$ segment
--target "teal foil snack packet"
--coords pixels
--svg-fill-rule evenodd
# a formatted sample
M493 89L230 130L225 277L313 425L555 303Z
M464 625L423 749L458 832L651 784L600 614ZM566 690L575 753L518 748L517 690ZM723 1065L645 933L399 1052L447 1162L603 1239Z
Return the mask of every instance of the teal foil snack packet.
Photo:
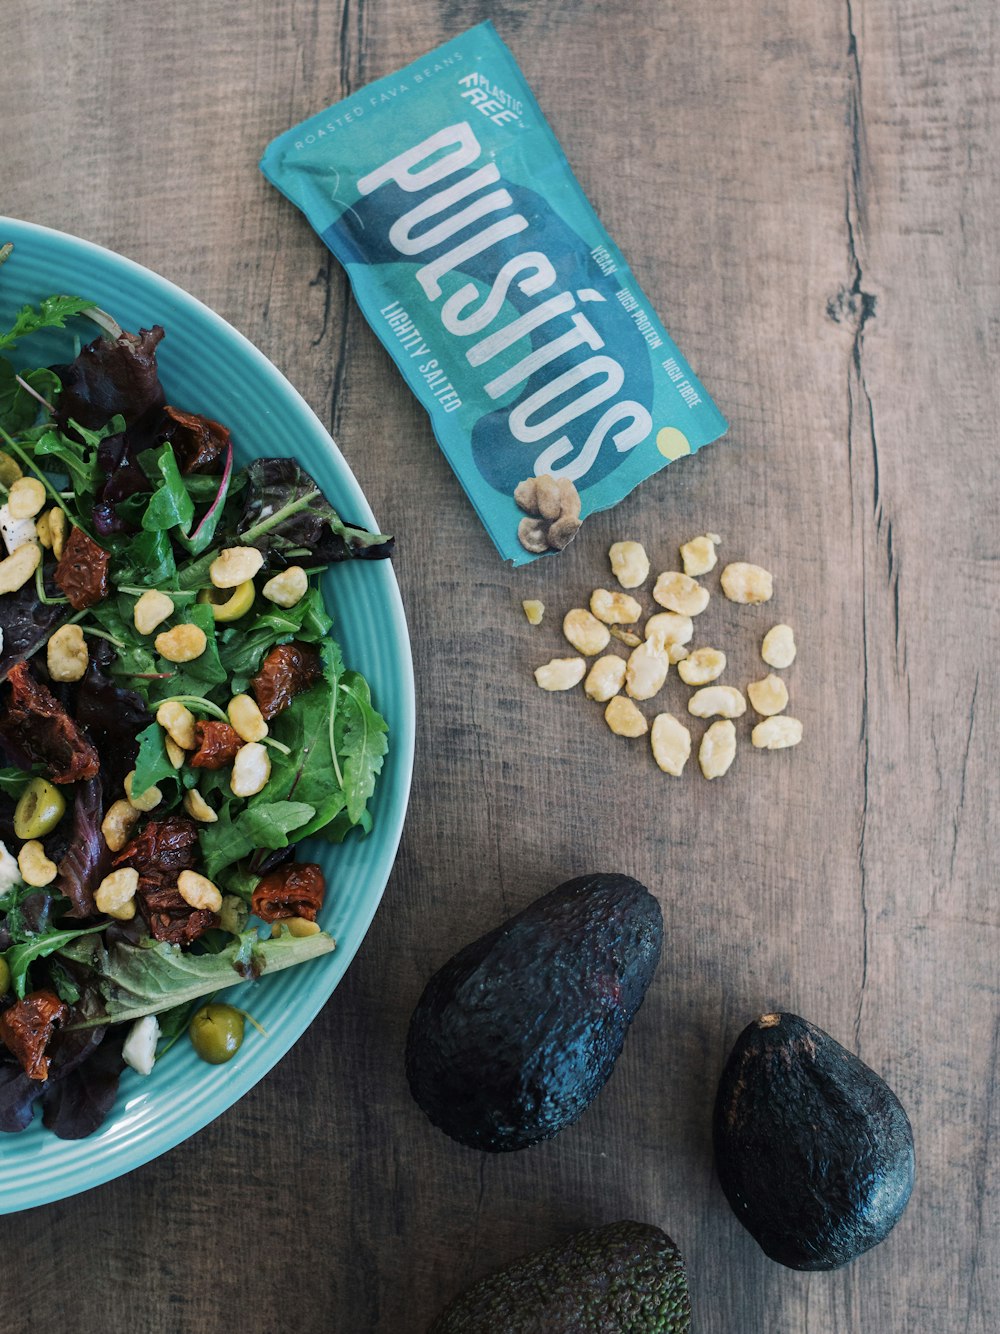
M518 565L536 558L519 542L515 488L526 478L548 474L574 482L584 515L612 506L653 472L723 435L727 424L671 339L584 195L513 57L488 21L285 133L270 143L260 165L267 178L298 206L347 271L361 309L429 414L435 435L501 554Z

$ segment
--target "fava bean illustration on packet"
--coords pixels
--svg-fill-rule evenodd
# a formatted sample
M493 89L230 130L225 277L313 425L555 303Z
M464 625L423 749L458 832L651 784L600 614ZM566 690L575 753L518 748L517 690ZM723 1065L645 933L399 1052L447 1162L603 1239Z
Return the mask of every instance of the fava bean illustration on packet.
M431 417L436 437L501 554L518 566L570 540L585 515L614 505L654 471L722 436L727 424L655 313L587 199L510 51L487 21L292 129L271 142L260 164L266 176L299 208L346 269L363 312ZM544 476L558 484L544 500L523 483Z

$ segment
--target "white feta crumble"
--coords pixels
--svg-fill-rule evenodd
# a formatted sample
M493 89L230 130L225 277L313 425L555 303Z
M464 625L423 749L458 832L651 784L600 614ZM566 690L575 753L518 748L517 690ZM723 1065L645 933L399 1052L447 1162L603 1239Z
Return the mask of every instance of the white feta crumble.
M0 840L0 894L5 893L14 885L20 883L21 877L17 861L11 854L4 843Z
M147 1015L134 1022L125 1041L122 1052L124 1061L139 1074L145 1077L151 1073L155 1060L155 1052L160 1033L159 1021L155 1015Z

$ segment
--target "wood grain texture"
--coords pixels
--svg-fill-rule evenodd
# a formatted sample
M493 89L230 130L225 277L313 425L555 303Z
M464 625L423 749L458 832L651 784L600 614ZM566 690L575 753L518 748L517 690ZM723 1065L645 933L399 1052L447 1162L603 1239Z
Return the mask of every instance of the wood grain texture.
M417 769L408 827L382 909L346 981L297 1047L255 1091L197 1138L119 1182L0 1225L4 1329L214 1334L229 1330L417 1334L454 1291L498 1264L582 1226L630 1217L663 1225L688 1255L699 1334L992 1334L1000 1325L996 839L1000 546L997 515L999 28L986 0L644 0L630 4L392 0L207 0L176 6L27 0L4 11L0 210L103 242L172 278L230 319L288 374L336 435L382 523L399 536L397 567L412 629L419 709ZM434 443L427 421L350 300L345 277L300 216L255 170L262 147L278 132L488 15L512 46L603 220L732 424L727 440L659 475L610 514L593 518L563 558L514 574L496 556ZM660 896L668 929L664 961L611 1084L579 1124L548 1145L508 1157L477 1156L445 1140L411 1103L400 1060L408 1016L427 978L455 949L566 876L602 867L636 874ZM914 1120L919 1172L912 1204L888 1243L835 1274L797 1275L769 1263L735 1221L713 1177L709 1123L716 1078L734 1036L757 1012L795 1009L856 1050L894 1086ZM725 781L660 776L643 743L616 740L587 701L537 692L529 671L560 647L560 615L605 580L608 542L639 537L660 569L675 564L677 544L708 526L724 535L724 558L755 558L775 571L777 594L769 608L737 609L714 597L698 635L730 651L733 682L754 679L759 635L777 618L796 626L800 656L786 675L807 739L794 753L741 753ZM550 609L541 629L528 629L518 604L539 595ZM677 711L687 691L673 678L664 698Z

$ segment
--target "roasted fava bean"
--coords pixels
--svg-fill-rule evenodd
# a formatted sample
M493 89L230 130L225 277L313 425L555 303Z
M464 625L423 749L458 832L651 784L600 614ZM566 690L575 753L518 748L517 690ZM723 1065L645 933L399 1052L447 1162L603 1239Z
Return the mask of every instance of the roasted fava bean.
M615 653L600 657L592 666L584 684L584 690L589 698L598 702L606 702L619 693L625 683L626 671L626 662Z
M699 750L699 763L705 778L711 780L723 776L732 764L736 754L736 731L733 723L727 719L713 722L703 735Z
M590 612L582 608L575 608L567 612L563 621L563 634L568 641L578 652L587 656L593 656L602 652L609 643L610 633L606 624L599 620Z
M653 599L668 610L683 616L692 617L704 611L710 600L709 592L693 578L686 574L672 571L667 571L659 575L653 590Z
M0 594L16 592L33 576L41 560L41 549L37 542L31 541L18 546L13 553L0 561Z
M762 716L767 717L779 714L787 707L789 698L787 688L783 680L771 672L767 677L749 684L746 692L755 711Z
M651 732L651 745L654 758L660 770L673 776L681 776L691 750L691 736L689 730L671 713L660 713L653 721Z
M238 751L234 760L230 780L230 787L235 796L242 797L251 797L264 789L270 777L271 764L266 747L259 743L245 743Z
M622 695L616 695L609 702L605 710L605 719L611 731L618 735L633 738L643 735L648 731L648 725L645 719L632 700Z
M685 574L694 577L710 572L718 562L715 548L722 540L717 534L710 533L692 539L679 547Z
M225 548L211 564L209 571L209 576L213 585L218 588L234 588L252 579L263 568L264 558L259 550L251 546Z
M604 589L594 589L590 599L590 611L599 620L609 625L630 625L635 623L642 614L642 608L638 601L630 595Z
M688 710L695 717L706 718L716 715L729 719L742 716L746 710L746 700L737 687L710 685L696 691L691 697L688 703Z
M534 675L537 686L548 691L563 691L568 690L579 684L586 672L586 663L581 657L555 658L535 669Z
M120 799L111 804L102 822L101 829L107 848L113 852L118 852L126 846L138 822L140 812L129 800Z
M196 736L196 718L185 705L175 700L167 700L159 706L156 713L156 720L178 747L185 751L195 750L198 744Z
M275 575L265 583L261 591L265 599L285 609L293 608L302 598L308 590L308 577L302 567L293 565Z
M648 576L650 568L649 558L641 543L634 541L622 541L612 544L609 550L609 555L612 571L623 588L630 589L635 588L643 584Z
M767 665L780 669L788 668L796 657L796 648L793 629L786 624L777 624L765 634L762 644L761 655Z
M43 887L51 883L59 872L56 864L47 857L42 843L36 839L23 843L17 858L21 877L26 884L33 887Z
M706 647L695 650L678 664L678 674L684 683L691 686L703 686L717 679L725 669L727 661L725 653L720 650Z
M203 654L207 646L207 638L204 631L198 626L192 623L184 623L157 635L154 641L156 651L168 661L179 664L195 660Z
M7 503L11 517L16 520L33 519L43 508L46 497L46 489L42 482L34 477L23 476L14 482L9 491Z
M721 584L724 595L732 602L752 605L769 601L773 593L773 582L772 575L762 567L746 562L735 562L726 566L721 575Z
M205 876L192 870L182 870L178 876L177 885L178 893L191 908L218 913L222 903L222 896L217 886Z
M75 682L81 680L86 674L89 662L89 652L85 638L79 625L73 624L60 627L51 636L46 647L47 666L50 676L54 681L65 682Z
M174 613L174 602L167 594L154 590L146 590L137 600L133 609L133 620L137 632L143 635L149 635L165 620Z
M754 727L751 736L753 747L772 750L787 748L801 743L803 732L802 722L786 715L777 715L768 718Z

